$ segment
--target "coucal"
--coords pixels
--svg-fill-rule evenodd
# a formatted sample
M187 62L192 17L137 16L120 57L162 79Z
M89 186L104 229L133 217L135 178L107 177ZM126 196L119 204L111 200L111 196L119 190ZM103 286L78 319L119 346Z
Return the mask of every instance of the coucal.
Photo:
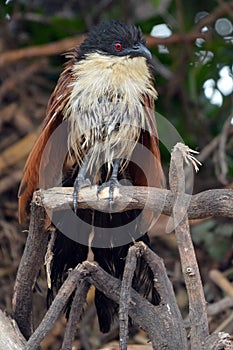
M154 111L154 101L157 96L153 83L153 71L151 61L151 54L147 47L140 28L115 21L109 21L95 27L81 45L68 53L68 61L50 98L42 131L27 161L19 192L19 220L24 223L29 217L32 194L36 189L57 186L74 186L74 208L57 212L51 218L56 230L51 230L50 235L57 234L52 250L53 258L51 266L51 288L48 293L50 300L59 288L66 277L69 269L86 260L90 246L94 255L94 260L110 274L120 279L122 278L127 252L134 241L140 240L149 245L148 230L155 214L144 210L133 210L114 213L114 188L130 184L137 186L163 187L163 178ZM78 203L78 193L80 188L91 184L98 185L98 192L108 185L109 189L109 212L102 212L95 209L80 209ZM154 287L152 272L143 259L139 258L133 280L133 288L155 304L159 303L160 298ZM101 332L108 332L117 312L117 305L97 289L95 295L95 302Z

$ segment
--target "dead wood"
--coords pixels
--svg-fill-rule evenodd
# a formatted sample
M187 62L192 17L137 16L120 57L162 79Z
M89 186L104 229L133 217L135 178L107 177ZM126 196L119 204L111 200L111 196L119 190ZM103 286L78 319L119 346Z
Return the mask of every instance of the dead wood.
M19 326L20 330L26 339L29 338L33 330L32 310L33 300L33 291L38 275L40 269L43 264L48 240L48 236L46 230L48 223L46 220L46 214L41 202L34 195L34 200L31 205L31 218L28 237L22 258L18 270L14 288L14 293L12 303L14 318Z
M175 195L169 190L154 188L131 186L121 186L114 194L114 203L112 207L113 211L123 211L137 209L149 209L170 216L172 212L173 205L175 201ZM215 189L204 191L192 196L184 193L180 199L181 203L186 204L187 214L189 219L194 219L212 216L218 216L233 217L233 189ZM50 189L37 191L37 195L40 197L48 213L51 215L53 211L72 208L73 203L73 187L55 187ZM79 195L79 207L83 209L91 207L100 210L109 210L108 187L101 192L101 197L97 195L97 186L81 188Z
M127 350L128 330L128 321L129 307L131 300L131 296L130 292L134 273L136 269L137 259L137 251L135 246L131 246L129 250L127 255L122 281L119 304L119 336L120 350Z
M81 294L81 300L86 300L83 298L83 294L86 295L87 287L86 283L83 279L86 273L81 264L71 272L66 280L60 289L53 302L51 306L44 317L42 321L30 338L27 343L25 350L36 350L40 343L51 330L59 317L67 302L69 298L77 287L77 294ZM82 311L83 306L79 304ZM80 309L78 314L81 315Z
M76 289L74 297L72 303L68 321L64 336L64 340L63 341L61 350L72 350L72 347L75 336L76 330L77 332L77 327L81 319L83 309L83 305L84 305L86 301L87 295L90 285L85 281L81 281L81 282L77 289Z
M63 310L70 296L75 292L71 310L71 317L67 327L62 349L71 349L76 327L80 319L88 288L91 283L107 296L120 305L121 339L121 349L127 349L128 314L132 319L134 323L146 331L154 350L184 350L188 348L184 323L177 305L173 289L162 260L143 243L139 242L131 247L128 254L124 275L122 282L107 273L95 263L84 262L72 271L60 289L50 308L34 333L32 319L32 293L38 272L44 260L48 238L46 232L49 222L45 212L51 214L54 210L72 207L72 188L56 188L35 192L31 209L31 218L27 243L17 276L13 301L14 317L26 339L32 334L27 343L25 350L36 350L41 342L51 329ZM189 315L191 331L191 350L207 350L228 349L231 344L228 334L217 332L209 336L206 306L201 280L189 230L188 219L213 215L220 215L232 217L233 190L210 190L191 196L184 193L184 180L183 163L184 159L190 160L190 151L185 145L179 144L173 150L170 169L170 183L171 191L139 187L121 187L116 191L113 211L119 211L145 207L172 216L176 227L176 237L181 259L182 269L189 299ZM154 285L161 297L161 301L158 306L153 305L131 288L131 283L138 254L142 256L148 263L154 275ZM96 187L81 189L79 201L81 209L91 206L102 210L109 207L108 190L101 192L97 199Z
M18 327L16 323L13 319L9 317L0 310L0 350L24 350L25 344L26 346L26 341L25 339L20 332Z
M182 341L184 338L184 326L177 321L176 314L173 314L169 307L166 302L161 302L158 306L154 306L136 292L135 290L131 289L130 291L131 299L129 305L129 316L132 318L133 322L146 331L147 334L153 345L153 349L157 350L166 349L172 350L179 349L186 349ZM89 282L93 284L108 297L119 304L121 286L121 282L108 274L96 264L85 262L83 264L87 269L90 274L87 278ZM158 285L163 278L163 276L160 277ZM157 255L151 251L154 258Z
M175 224L175 233L181 261L182 270L187 291L189 300L189 316L191 327L191 350L201 350L206 339L209 334L206 307L206 303L199 270L190 233L188 221L187 209L180 200L185 190L185 178L183 166L184 159L190 150L186 150L187 146L178 143L172 151L169 174L169 182L171 190L176 197L175 203L173 207L173 217Z

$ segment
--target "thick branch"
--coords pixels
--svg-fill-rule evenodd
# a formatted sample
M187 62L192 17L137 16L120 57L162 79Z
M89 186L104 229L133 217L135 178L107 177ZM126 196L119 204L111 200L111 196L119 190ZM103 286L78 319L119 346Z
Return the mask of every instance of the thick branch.
M80 295L77 313L80 318L85 293L87 292L87 281L92 284L115 302L120 303L121 281L110 275L96 264L87 261L79 265L71 272L59 291L46 315L27 343L25 350L36 350L40 343L53 327L73 291L77 288L76 296ZM180 323L170 304L168 305L164 299L159 305L155 306L150 303L131 288L130 292L129 315L137 325L146 331L153 345L154 350L166 349L168 350L187 349L183 345L183 339L186 337L182 322ZM138 242L137 246L143 254L146 252L157 261L161 261L148 247L144 247L143 243ZM159 271L159 281L157 281L157 286L164 277L165 269Z
M137 242L135 245L152 270L154 278L154 286L158 292L161 298L161 303L165 306L168 311L170 315L170 321L174 330L174 335L173 341L174 343L176 338L179 345L179 349L183 350L187 349L187 343L186 334L182 317L176 301L176 299L172 284L167 275L166 269L163 260L156 254L146 245L142 242Z
M32 305L33 289L40 269L44 261L48 238L46 231L46 227L48 224L46 221L46 213L39 196L38 198L35 194L31 207L31 218L28 237L22 258L17 273L12 304L14 314L14 318L17 322L20 329L25 338L29 338L33 330L32 315Z
M164 349L171 350L184 349L182 340L184 336L180 331L177 331L180 326L175 314L173 314L168 305L162 302L159 305L155 306L150 303L144 298L138 294L132 287L130 291L131 299L129 306L129 314L133 321L147 333L152 343L154 350L159 350ZM89 273L87 276L88 281L93 284L108 297L119 304L120 300L121 281L111 276L96 264L88 262L84 262L83 265Z
M171 191L164 189L141 187L134 186L134 187L123 186L116 190L114 200L113 211L122 211L136 209L147 209L162 213L171 216L175 199L175 195ZM192 196L184 193L180 198L181 204L186 206L188 217L190 219L204 218L210 216L220 216L233 217L233 190L229 189L216 189L202 192ZM37 191L37 194L41 199L48 213L52 213L52 211L71 208L73 204L73 187L55 187L50 189ZM101 197L97 198L97 186L81 188L79 198L79 208L84 209L90 207L104 211L109 210L109 201L108 199L109 191L107 187L101 193Z

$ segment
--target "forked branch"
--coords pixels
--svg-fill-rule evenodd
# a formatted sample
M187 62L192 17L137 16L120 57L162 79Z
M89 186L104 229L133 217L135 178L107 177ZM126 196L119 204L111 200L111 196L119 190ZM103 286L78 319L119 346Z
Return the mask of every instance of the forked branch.
M120 305L121 332L122 338L121 347L126 350L127 344L127 326L128 314L137 325L145 330L155 350L187 350L187 342L184 324L179 311L172 286L167 276L163 261L143 243L139 242L132 246L129 251L122 282L108 274L96 264L87 261L78 266L70 273L36 331L33 334L32 313L32 299L33 287L44 260L48 239L46 230L50 222L48 218L55 210L72 209L72 188L57 188L46 190L40 190L35 193L31 208L31 218L28 239L16 279L13 302L14 316L25 338L29 338L25 350L36 350L42 340L49 332L58 318L71 294L75 292L74 301L71 307L70 319L63 344L63 349L71 348L75 332L82 310L90 283L92 284L107 296ZM189 298L191 335L191 350L207 350L227 349L230 343L229 335L220 333L209 335L206 308L202 285L189 230L188 219L200 218L211 215L232 217L233 195L233 190L214 190L203 192L193 196L184 193L185 184L184 179L183 163L185 159L194 161L192 157L187 157L187 147L179 143L173 150L170 171L170 184L171 190L137 187L123 187L116 190L113 211L121 211L139 208L150 209L171 216L171 222L175 227L182 268ZM135 267L136 258L139 254L146 260L154 275L154 285L161 297L161 302L155 307L131 288L131 282ZM97 198L95 187L88 189L84 189L80 191L79 203L81 208L93 207L100 210L105 210L109 208L108 189Z

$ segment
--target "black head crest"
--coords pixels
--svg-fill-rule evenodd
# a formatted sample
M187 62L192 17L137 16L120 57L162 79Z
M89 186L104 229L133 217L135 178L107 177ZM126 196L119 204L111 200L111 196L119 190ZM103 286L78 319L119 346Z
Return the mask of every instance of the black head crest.
M84 58L86 54L94 52L99 52L105 54L117 56L123 56L127 55L134 56L139 56L141 55L147 57L139 52L138 47L145 47L145 40L142 34L142 30L134 25L124 24L118 21L111 20L101 24L97 26L90 32L88 36L85 40L81 45L79 49L79 58Z

